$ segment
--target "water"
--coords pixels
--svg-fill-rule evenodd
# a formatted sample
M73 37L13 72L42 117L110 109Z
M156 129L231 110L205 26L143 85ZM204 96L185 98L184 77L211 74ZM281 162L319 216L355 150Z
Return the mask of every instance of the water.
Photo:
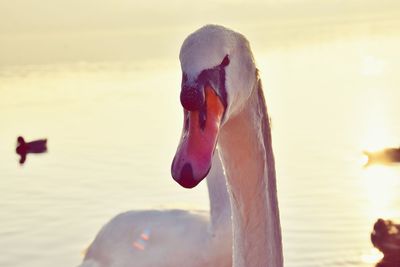
M193 190L182 189L170 178L170 165L181 132L182 116L179 101L180 69L176 60L164 64L156 64L143 67L136 63L79 63L13 67L2 67L0 74L0 156L0 226L0 266L75 266L81 261L83 252L103 224L120 212L132 209L177 208L188 209L208 209L208 202L205 184ZM254 51L262 76L273 127L273 140L277 166L279 196L286 266L310 267L323 266L374 266L380 255L373 249L368 236L377 217L400 219L400 166L387 166L363 167L362 150L400 145L399 103L400 37L395 35L377 35L348 38L336 38L293 46L274 46L270 49L262 49L263 44L255 40ZM27 140L44 137L49 139L49 150L47 154L30 156L24 166L20 166L14 150L17 135L24 135Z

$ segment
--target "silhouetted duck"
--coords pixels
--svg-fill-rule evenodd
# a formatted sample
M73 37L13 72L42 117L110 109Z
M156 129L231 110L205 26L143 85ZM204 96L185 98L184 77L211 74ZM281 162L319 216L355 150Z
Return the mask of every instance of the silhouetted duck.
M37 140L30 142L25 142L24 138L20 136L17 139L17 144L16 153L21 157L19 162L22 164L24 163L26 159L26 155L30 153L43 153L47 151L47 139L43 139Z
M371 234L371 238L372 244L384 254L384 262L397 262L400 264L400 224L395 224L390 220L378 219L374 226L373 232Z
M400 148L388 148L386 149L374 152L365 151L363 152L367 157L368 155L368 160L367 165L377 163L382 163L384 164L396 162L400 162Z

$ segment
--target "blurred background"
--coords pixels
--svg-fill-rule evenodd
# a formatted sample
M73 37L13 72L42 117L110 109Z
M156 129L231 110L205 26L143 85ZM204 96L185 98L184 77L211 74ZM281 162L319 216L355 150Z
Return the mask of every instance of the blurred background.
M371 244L370 235L374 222L380 217L400 222L400 167L396 165L378 165L364 167L365 160L362 151L400 146L400 74L400 3L395 0L363 0L175 1L145 2L123 0L113 1L66 1L0 0L0 248L0 266L77 266L82 259L83 253L101 227L116 214L127 210L177 208L197 210L208 210L208 197L205 184L195 189L185 191L170 178L170 166L182 128L182 110L179 100L181 74L178 57L180 45L187 35L205 24L217 23L243 33L249 39L262 78L272 123L274 149L276 156L278 187L286 267L343 266L375 266L382 256ZM48 138L48 154L28 156L26 163L20 167L15 151L16 139L21 134L27 139Z

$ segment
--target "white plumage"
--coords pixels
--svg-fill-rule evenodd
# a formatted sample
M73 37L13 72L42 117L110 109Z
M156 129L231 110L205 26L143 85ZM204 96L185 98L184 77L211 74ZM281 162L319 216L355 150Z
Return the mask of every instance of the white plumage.
M201 69L211 69L228 57L230 62L219 69L219 77L226 78L221 82L203 86L195 83L195 91L207 90L206 100L202 109L207 110L210 118L217 118L212 122L217 124L216 131L199 131L203 139L212 134L217 142L223 164L225 169L232 211L233 247L233 267L283 267L283 261L281 231L277 195L275 167L272 145L270 124L260 79L258 75L251 50L248 42L243 35L220 26L210 25L197 30L186 39L181 49L180 56L182 70L188 81L197 81L201 75ZM185 164L175 164L172 174L174 179L184 185L188 182L190 177L182 166L200 166L201 157L193 156L181 159L189 151L197 151L189 145L195 144L199 137L191 132L194 127L190 127L189 133L182 135L181 144L178 148L175 157L180 159ZM189 125L196 125L196 109L188 110ZM221 112L219 107L226 102L224 118L219 121L218 116ZM207 75L207 71L200 80L213 80L213 74ZM225 89L226 94L221 94L221 87ZM188 91L187 87L183 87L181 92ZM197 93L196 98L200 99L201 94ZM209 93L211 89L216 93Z
M100 230L95 239L88 249L84 260L80 267L172 267L183 266L198 267L231 266L231 228L229 199L227 194L224 173L217 152L213 159L214 164L207 178L210 195L210 212L175 210L163 210L131 211L117 215Z

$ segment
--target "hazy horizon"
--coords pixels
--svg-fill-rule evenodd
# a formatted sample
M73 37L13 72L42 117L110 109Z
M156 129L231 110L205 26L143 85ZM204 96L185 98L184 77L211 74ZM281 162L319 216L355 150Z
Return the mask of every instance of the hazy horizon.
M254 50L266 50L328 39L359 35L374 35L396 33L400 23L400 2L392 0L380 1L343 0L327 1L306 0L302 1L190 1L169 1L155 4L151 2L143 3L125 0L116 2L98 1L28 1L19 0L10 2L0 2L0 68L12 65L50 64L80 62L102 62L106 61L133 62L176 60L180 45L186 35L205 24L221 24L244 33L252 42Z

